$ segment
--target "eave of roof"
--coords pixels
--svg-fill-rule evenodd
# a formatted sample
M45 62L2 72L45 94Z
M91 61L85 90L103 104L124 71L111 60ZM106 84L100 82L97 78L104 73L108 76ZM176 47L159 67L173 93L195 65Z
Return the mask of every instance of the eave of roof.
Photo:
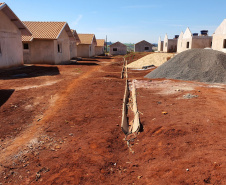
M0 5L0 9L13 23L21 32L21 34L25 35L30 36L32 35L30 31L28 29L22 22L9 7L6 3L1 3Z

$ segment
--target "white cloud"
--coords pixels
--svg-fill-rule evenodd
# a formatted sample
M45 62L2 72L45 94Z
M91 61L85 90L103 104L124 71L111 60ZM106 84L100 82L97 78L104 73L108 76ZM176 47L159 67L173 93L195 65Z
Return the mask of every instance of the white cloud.
M80 14L74 22L72 22L73 27L74 26L78 25L83 16L83 15Z

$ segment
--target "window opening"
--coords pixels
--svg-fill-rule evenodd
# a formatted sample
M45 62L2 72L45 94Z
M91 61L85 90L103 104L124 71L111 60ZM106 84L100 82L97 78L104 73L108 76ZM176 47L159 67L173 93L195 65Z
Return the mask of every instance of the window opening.
M224 39L224 43L223 48L226 48L226 39Z
M24 50L28 50L29 48L29 44L27 43L25 43L23 44Z
M58 44L58 53L62 53L62 45L60 44Z
M189 44L191 43L187 42L187 48L189 48Z

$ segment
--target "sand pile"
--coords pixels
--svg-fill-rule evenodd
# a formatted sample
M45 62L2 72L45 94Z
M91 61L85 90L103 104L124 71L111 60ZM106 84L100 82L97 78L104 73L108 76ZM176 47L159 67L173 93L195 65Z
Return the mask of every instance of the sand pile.
M177 79L193 81L193 80L197 81L215 83L226 83L226 54L222 52L206 49L190 49L192 50L185 51L177 55L173 58L166 62L156 69L144 77L151 78L160 78Z
M173 57L174 55L175 54L167 53L152 53L154 54L150 54L144 57L143 57L140 59L127 65L128 68L131 68L142 69L143 66L151 66L149 65L159 66L161 65L168 60L168 59Z

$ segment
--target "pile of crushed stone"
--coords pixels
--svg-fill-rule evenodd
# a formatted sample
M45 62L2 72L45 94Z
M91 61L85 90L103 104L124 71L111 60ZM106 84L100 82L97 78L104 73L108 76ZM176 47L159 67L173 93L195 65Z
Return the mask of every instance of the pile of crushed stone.
M170 53L153 53L148 55L144 57L142 57L142 58L127 65L128 68L131 68L142 69L143 66L151 66L149 65L159 66L166 62L166 61L174 56L174 54Z
M183 52L177 55L173 58L169 60L144 77L153 79L157 78L178 79L190 81L197 81L211 83L226 83L226 54L222 52L209 49L192 49Z

